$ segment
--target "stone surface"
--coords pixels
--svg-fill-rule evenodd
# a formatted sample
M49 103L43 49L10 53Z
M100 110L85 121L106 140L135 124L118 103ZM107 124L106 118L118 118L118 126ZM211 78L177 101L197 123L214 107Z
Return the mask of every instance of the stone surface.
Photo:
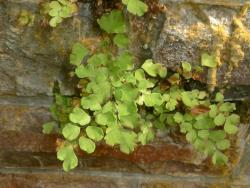
M160 34L157 39L153 38L153 42L149 45L155 60L164 64L175 71L180 65L180 61L187 61L195 65L200 65L200 58L202 53L210 53L213 46L213 33L210 27L216 25L224 26L226 31L230 34L231 30L232 19L239 11L239 7L228 7L207 5L203 5L188 3L179 4L177 3L168 3L168 1L164 1L166 7L163 14L165 14L165 19L164 23L160 29ZM249 51L249 43L245 48L245 58L238 68L233 71L232 77L230 80L230 85L249 85L250 73L250 67L249 60L250 56ZM218 84L222 84L224 80L224 76L227 71L226 65L218 69ZM246 20L244 23L249 30L250 23L250 10L246 16ZM161 22L161 19L156 18L153 22ZM212 1L216 4L217 4L217 1ZM220 4L219 0L218 4Z
M0 87L0 95L7 94L24 96L47 95L51 95L54 81L59 81L63 94L72 94L74 91L71 83L74 81L69 76L70 67L68 64L68 56L73 42L86 38L96 37L95 24L91 18L94 17L93 12L93 3L79 3L80 10L78 16L68 19L56 28L52 29L46 26L46 19L39 12L40 4L42 1L27 0L22 2L14 0L11 1L1 1L0 12L0 23L2 27L0 34L0 74L1 78ZM219 1L200 0L192 1L197 3L196 5L192 4L184 3L180 0L171 2L162 0L166 7L162 13L156 15L154 19L150 19L146 20L147 26L142 28L148 33L145 37L141 32L137 35L133 36L137 41L134 45L135 51L141 59L148 58L153 58L159 62L166 64L167 67L174 69L179 66L180 62L184 60L197 64L200 62L200 56L202 52L210 52L212 38L212 34L209 28L211 24L222 24L228 30L230 29L232 18L239 10L238 6L231 7L215 6L210 4L223 5L226 3L230 4L241 4L248 1L227 1L223 0ZM247 53L245 60L238 69L234 71L231 84L238 85L249 85L250 74L249 53ZM31 14L35 16L35 22L30 26L20 26L17 21L22 10L28 10ZM218 74L219 83L223 82L223 78L225 73L225 68L222 68ZM250 29L250 13L248 13L245 25ZM142 49L148 46L148 49ZM250 50L247 47L246 52Z
M129 17L130 22L131 38L133 44L131 48L136 55L139 63L148 58L152 58L158 62L162 63L172 70L176 70L179 68L182 61L187 61L191 63L195 66L200 65L201 57L201 53L211 53L214 47L213 43L215 39L214 32L210 27L219 26L224 27L226 32L231 36L232 30L232 19L239 13L241 6L248 1L211 1L201 0L184 2L180 0L173 1L164 0L160 1L164 6L160 6L156 3L152 3L151 8L151 14L148 14L143 18L136 19L132 16ZM245 55L243 62L240 63L238 68L234 68L231 79L229 81L229 86L241 86L239 85L249 86L250 72L250 66L249 62L250 56L250 45L247 43L242 45ZM228 65L226 60L224 65L217 70L217 77L218 85L222 86L225 79L225 75L228 71ZM243 23L246 27L248 33L250 30L250 11L248 11ZM201 76L200 80L206 82L207 77L206 73ZM225 58L226 50L224 50L221 60ZM221 6L226 4L229 6Z
M0 94L6 94L26 96L43 95L51 95L54 81L59 81L63 94L72 94L74 91L72 86L72 80L68 74L69 71L68 58L72 44L77 40L95 35L95 31L93 29L93 24L90 18L93 17L91 7L91 3L80 4L80 14L73 19L69 19L63 22L63 24L52 30L46 23L46 20L43 16L39 14L39 1L16 1L0 1L0 22L1 28L0 35L0 74L1 78L0 87ZM35 16L35 22L30 26L20 26L17 21L22 10L26 10Z
M180 177L162 176L146 175L141 175L137 173L133 173L129 174L125 173L118 173L108 172L104 174L100 171L79 171L66 174L60 171L53 171L48 169L31 171L18 169L20 170L14 172L13 169L0 169L0 187L3 188L71 188L94 188L98 187L103 188L218 188L249 188L249 181L244 180L240 183L236 180L231 180L227 178L205 177L199 176L194 177L192 176Z
M94 187L103 188L135 188L136 186L133 181L129 181L119 177L115 179L111 177L100 177L82 176L81 174L67 175L56 172L54 173L49 173L45 174L41 173L31 174L30 173L18 175L19 174L13 175L11 174L7 175L3 175L0 177L1 181L0 186L2 188L13 188L17 187L24 188L65 188L96 188Z
M20 106L10 105L0 105L0 129L2 130L6 130L21 131L19 132L26 131L30 131L40 133L42 132L42 124L49 121L50 119L50 114L47 108L39 107Z
M95 152L91 155L87 155L77 150L80 162L80 168L82 168L82 164L86 164L90 168L97 167L102 170L109 168L116 172L125 171L129 172L136 167L146 173L160 174L183 175L192 173L195 174L213 175L220 174L225 170L230 173L235 164L229 164L228 169L212 166L207 162L202 163L202 158L190 148L179 145L181 144L176 145L165 143L159 143L155 142L145 146L139 146L132 154L128 155L121 153L118 149L109 147L106 145L99 144ZM22 132L6 130L0 130L0 147L1 155L0 157L1 165L7 167L20 167L25 166L30 168L47 167L54 165L58 168L58 162L55 162L56 143L59 143L58 136L54 135L45 136L41 133L22 131ZM235 155L235 151L229 156L236 162L242 155L238 155L243 148L239 147L240 151L237 152L237 158ZM119 163L125 164L122 169ZM245 159L243 164L249 160ZM36 163L40 161L39 166Z

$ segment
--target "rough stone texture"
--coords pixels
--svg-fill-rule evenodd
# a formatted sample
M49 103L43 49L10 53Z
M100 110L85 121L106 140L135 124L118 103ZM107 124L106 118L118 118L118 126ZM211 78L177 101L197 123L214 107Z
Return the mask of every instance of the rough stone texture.
M232 19L239 11L240 7L236 6L232 7L228 7L207 5L203 5L187 3L180 4L176 3L168 3L168 1L164 1L166 7L163 13L165 18L163 26L160 30L160 34L157 39L154 37L150 45L153 56L155 60L164 64L168 67L176 70L180 65L180 61L187 61L195 65L199 65L201 54L205 52L210 53L212 48L213 34L212 30L210 29L211 25L221 25L225 27L226 31L230 34L231 30ZM244 47L245 51L245 58L238 68L233 71L232 77L230 80L230 85L249 85L250 73L250 66L249 61L250 57L249 50L249 45ZM227 72L226 64L218 70L218 84L221 84L224 80L225 72ZM249 30L250 24L250 12L248 12L244 23ZM158 18L153 22L161 22L161 17ZM217 1L209 1L213 2L217 4ZM220 4L219 0L218 4Z
M7 94L25 96L44 95L51 95L54 81L58 80L64 94L73 94L72 81L68 74L70 68L68 64L68 55L73 42L79 39L92 37L96 35L92 18L93 16L93 3L80 3L80 14L72 19L68 19L54 29L45 26L45 19L39 13L39 3L43 1L13 1L0 1L0 21L1 27L0 36L0 74L1 78L0 87L0 94ZM156 15L155 19L146 20L148 25L146 29L148 36L153 37L151 40L147 37L139 33L142 43L141 45L135 45L137 49L138 53L142 55L142 59L146 57L151 57L173 69L179 66L180 62L184 60L197 64L199 63L201 53L207 51L211 48L212 34L210 28L210 23L215 24L223 24L228 31L233 17L239 10L239 7L216 6L210 4L216 4L223 5L226 1L218 1L195 1L199 3L195 5L177 2L161 1L167 6L163 13ZM249 85L250 74L249 53L247 53L245 60L238 69L234 71L231 84L242 85ZM27 10L35 16L35 23L29 27L18 25L17 20L22 10ZM225 66L219 71L218 78L220 84L223 80L223 76L225 72ZM250 28L250 13L248 13L245 25ZM227 4L241 3L241 4L248 1L227 1ZM143 54L143 44L148 44L148 48ZM138 36L134 38L138 41ZM245 52L249 51L248 47Z
M80 4L80 14L73 19L64 21L63 26L58 26L55 30L45 25L45 19L39 13L39 1L27 1L15 3L10 1L0 1L0 23L1 27L0 36L0 74L1 78L0 87L0 94L6 94L26 96L43 95L41 94L51 95L54 81L59 80L63 93L68 94L72 94L73 92L72 84L68 84L72 82L68 75L69 70L67 65L68 63L68 55L72 45L76 41L85 37L90 37L95 35L95 31L92 29L93 25L91 20L92 14L90 3ZM22 10L28 10L31 14L35 16L35 22L31 27L18 25L17 21Z
M242 186L237 183L233 183L229 181L225 178L213 178L198 177L186 176L185 178L181 177L161 176L157 176L151 175L145 176L135 173L128 174L126 173L114 173L112 172L103 174L103 172L97 171L80 171L73 173L66 174L60 171L53 171L49 170L37 171L37 170L20 173L20 170L14 173L12 169L8 170L1 170L0 179L0 188L14 188L18 187L23 188L60 188L93 188L97 187L104 188L218 188L246 188L250 185L243 184L247 182L243 182Z
M24 106L4 105L0 105L0 129L3 130L14 130L22 132L23 131L29 131L41 133L42 129L41 128L41 124L42 124L49 121L50 119L50 115L48 111L48 109L40 107L30 107Z
M70 175L69 174L67 175L59 173L54 173L50 174L50 173L45 174L41 173L33 174L28 173L30 174L21 175L15 174L17 175L3 175L0 177L1 181L0 186L2 188L12 188L16 187L27 188L65 188L92 188L96 187L101 188L127 188L129 187L134 188L134 182L119 177L115 179L111 177L101 177L93 176L95 177L87 176L83 176L79 174L78 175L74 174Z

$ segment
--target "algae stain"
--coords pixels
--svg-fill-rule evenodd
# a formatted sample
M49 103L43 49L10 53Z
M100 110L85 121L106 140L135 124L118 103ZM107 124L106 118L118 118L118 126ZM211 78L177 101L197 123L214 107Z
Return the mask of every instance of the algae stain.
M223 65L223 61L221 61L222 53L225 47L225 45L229 38L229 35L224 26L220 25L215 25L217 26L211 25L211 30L212 28L214 38L213 41L213 56L215 57L216 67L210 69L208 74L209 88L210 92L212 92L214 91L217 84L217 69Z
M233 18L232 25L232 31L229 42L228 43L228 52L227 56L228 64L228 70L225 76L224 86L228 84L231 77L234 69L239 67L240 63L244 60L245 55L243 47L245 45L250 45L250 34L246 27L244 26L243 22L245 21L247 12L250 6L250 4L245 4L237 15Z
M225 62L228 66L223 85L223 89L228 84L232 75L233 70L239 67L240 63L244 60L245 55L244 51L243 46L250 46L250 33L244 25L243 22L245 21L246 17L250 4L245 4L236 16L234 16L231 25L231 35L229 32L223 25L212 24L208 17L199 6L189 1L187 2L197 14L202 23L191 26L191 30L186 33L188 37L192 40L197 40L199 36L203 33L204 27L207 30L211 30L213 36L212 43L212 54L215 58L216 64L217 66L214 68L210 68L208 72L207 78L210 92L214 91L217 84L217 71ZM203 47L206 48L206 46Z

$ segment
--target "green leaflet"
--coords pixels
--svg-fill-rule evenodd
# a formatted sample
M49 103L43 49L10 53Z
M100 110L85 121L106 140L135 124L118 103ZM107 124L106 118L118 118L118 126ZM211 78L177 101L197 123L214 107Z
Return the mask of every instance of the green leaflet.
M199 101L198 97L199 93L197 92L195 91L197 90L192 90L194 91L190 91L182 92L181 94L181 98L184 104L189 107L193 107L197 105L199 105Z
M163 103L163 99L161 94L159 93L151 93L149 94L144 94L144 102L146 106L151 107L155 106L159 106Z
M153 141L154 137L155 137L154 135L154 131L152 129L152 124L150 123L145 123L144 126L141 127L141 131L138 135L138 141L143 145L145 145L150 142Z
M95 120L97 124L102 125L106 125L108 126L117 124L117 119L114 113L112 112L104 112L106 113L101 112L103 113L98 113L96 116Z
M231 120L227 118L225 125L224 124L224 129L226 133L231 134L236 134L238 131L238 127L236 127L236 125L230 121Z
M137 88L133 87L133 85L129 84L124 85L120 87L115 89L115 96L116 100L128 103L135 101L135 100L138 96L139 93Z
M69 146L65 146L59 149L57 153L57 158L62 161L63 161L63 168L66 172L75 168L78 164L78 159L74 152L73 148L70 144Z
M72 52L70 55L70 63L74 65L79 66L83 60L84 58L88 53L89 52L87 48L86 48L80 43L76 43L73 45Z
M187 122L184 122L180 124L180 130L182 133L186 133L192 130L193 129L192 124Z
M216 105L210 105L209 108L210 106L209 116L213 118L217 115L218 111L217 107L218 108Z
M70 2L72 1L62 0L55 0L48 3L44 3L43 6L43 13L48 14L51 18L49 22L49 24L51 27L55 27L60 23L64 20L63 19L73 16L74 13L76 13L78 8L77 7L76 3Z
M83 136L79 138L79 145L81 149L82 150L89 154L94 152L96 147L95 143L90 139L87 138Z
M137 136L133 131L129 131L118 126L112 126L108 128L107 127L106 133L105 140L108 145L113 146L118 145L120 146L120 150L125 153L128 154L134 151L136 144L136 140Z
M226 139L222 139L224 140L217 141L216 144L217 148L220 150L225 150L229 148L230 146L230 141Z
M161 78L165 78L167 74L167 69L162 65L158 63L154 64L152 60L146 60L142 66L142 69L144 69L144 71L148 74L153 77L156 77L158 74Z
M102 139L104 136L103 130L99 127L93 126L88 126L86 129L87 136L93 140L98 141L102 140Z
M116 44L119 48L124 48L128 46L129 42L129 40L127 36L123 34L117 34L114 38L113 40L115 45Z
M73 141L74 140L79 136L80 132L80 127L79 127L76 125L69 123L70 124L65 124L67 125L63 128L62 133L65 138L70 141Z
M216 125L215 124L213 120L213 119L206 115L202 115L198 116L198 117L195 123L194 124L194 128L201 130L202 129L206 129L215 128Z
M201 62L202 66L206 66L211 68L215 68L217 65L216 64L215 57L213 56L207 55L209 54L204 53L203 55L202 53Z
M144 13L148 11L148 6L140 0L122 0L123 4L127 5L127 8L129 12L135 15L141 16L145 14Z
M98 53L96 54L95 54L88 59L88 63L94 66L94 67L98 67L108 65L108 64L110 60L110 58L109 54L102 53Z
M216 130L214 131L210 131L209 138L214 141L217 142L215 141L219 141L224 139L226 135L224 131L220 130Z
M182 68L184 72L190 72L192 69L192 67L190 63L184 61L183 63L182 61Z
M182 123L184 121L184 117L183 116L180 112L176 112L178 113L175 113L174 117L173 117L175 122L178 123Z
M53 131L54 130L57 128L57 123L53 121L52 122L48 122L44 124L43 125L43 133L46 134L51 134Z
M102 111L98 111L95 118L96 123L100 125L108 125L106 126L116 125L117 123L116 111L116 107L113 102L112 104L112 102L110 102L110 101L106 103L103 107Z
M224 114L221 113L217 115L214 119L214 123L218 126L223 125L226 119L224 115Z
M236 108L234 103L224 102L226 103L221 104L219 108L220 111L225 112L234 112L232 111L236 110Z
M222 153L223 152L217 151L213 154L212 159L213 164L218 165L224 164L227 163L228 159L229 158Z
M216 93L215 101L218 102L223 102L224 98L224 95L222 93L218 92L219 93Z
M108 14L103 15L100 19L97 20L97 21L101 29L102 29L108 33L124 33L126 31L125 22L121 11L115 10L113 10Z
M82 108L86 109L90 109L92 111L102 110L101 109L102 98L97 95L93 94L91 95L90 95L86 97L82 97L81 100L81 104Z
M175 110L177 104L178 104L177 100L170 98L168 102L167 100L166 107L166 108L168 111L172 111Z
M91 119L91 118L85 111L78 107L74 108L72 113L70 113L69 118L72 122L78 124L82 126L87 124L90 123Z
M114 63L114 66L120 68L118 69L122 71L127 70L133 70L134 66L133 62L134 58L130 53L126 52L125 52L121 54L116 58L116 59Z

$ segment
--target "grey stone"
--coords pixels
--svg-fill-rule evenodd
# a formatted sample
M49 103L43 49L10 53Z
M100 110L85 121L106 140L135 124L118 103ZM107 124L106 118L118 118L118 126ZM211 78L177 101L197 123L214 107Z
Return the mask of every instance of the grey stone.
M150 46L154 59L159 62L164 64L171 69L176 70L182 61L187 61L195 65L200 65L200 58L202 53L210 53L213 46L213 31L210 29L211 25L221 25L226 28L227 32L231 33L231 25L233 17L239 12L239 7L228 7L207 5L203 5L186 3L181 4L177 3L167 3L167 1L163 1L166 7L164 12L166 19L162 28L160 28L160 34L157 40L153 39ZM249 45L244 47L245 57L244 61L240 64L239 68L235 69L230 80L230 85L250 85L250 67L249 60L250 56L249 51ZM226 64L218 70L218 74L217 76L219 86L223 83L225 75L227 71ZM248 12L245 23L246 26L249 30L250 18L250 12ZM155 18L155 22L159 21Z
M70 18L54 29L44 25L46 23L44 18L39 12L40 5L37 3L30 3L34 1L25 1L21 3L16 1L13 2L5 1L0 3L0 21L1 25L0 40L0 75L2 79L0 86L0 94L11 94L24 96L45 95L52 95L52 92L54 81L58 80L63 94L69 95L74 93L73 80L69 76L70 67L68 62L70 50L74 42L85 37L90 37L95 35L93 27L91 3L79 4L80 10L80 14L72 19ZM22 10L26 10L35 16L35 22L30 26L20 26L17 21Z

